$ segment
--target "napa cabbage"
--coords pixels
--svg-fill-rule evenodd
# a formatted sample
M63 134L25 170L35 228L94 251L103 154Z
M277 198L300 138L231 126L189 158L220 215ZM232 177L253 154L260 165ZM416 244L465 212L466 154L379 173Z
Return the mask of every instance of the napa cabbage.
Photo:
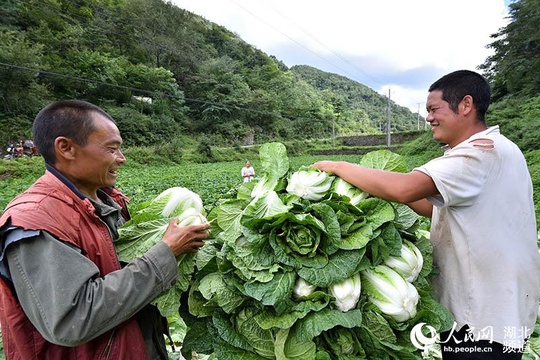
M192 353L207 354L222 360L266 358L311 360L336 358L417 359L420 352L408 342L411 323L402 323L381 311L371 302L383 298L388 302L397 299L398 306L382 308L400 320L411 319L415 311L421 312L423 321L427 321L438 330L449 330L453 320L444 307L431 298L433 290L427 278L432 272L430 253L432 248L428 238L422 236L414 241L425 257L424 266L416 282L418 289L408 287L402 276L383 264L390 256L399 257L404 238L415 238L421 219L393 203L371 196L361 199L354 194L338 189L337 178L308 167L291 168L283 143L267 143L260 147L259 181L239 184L236 197L223 198L208 216L212 221L213 241L209 242L197 253L197 269L186 301L180 308L183 318L192 320L182 346L182 353L187 359ZM358 165L379 169L404 172L408 168L403 158L389 151L376 151L362 156ZM396 284L376 291L369 291L368 270L380 264L398 277ZM418 294L422 294L422 301L418 302ZM351 191L358 191L343 183Z
M313 168L312 169L304 167L304 168L291 174L286 189L288 193L297 195L303 199L315 201L321 200L326 195L330 188L334 179L334 177L325 172L323 172L317 169Z
M298 298L310 295L311 294L315 291L316 287L316 286L313 285L308 283L307 281L300 277L298 277L295 284L294 291L294 296Z
M351 277L344 280L340 282L332 284L329 288L329 292L335 299L334 303L339 310L346 312L356 307L360 297L361 291L361 278L359 272Z
M420 251L411 241L403 240L400 256L390 256L385 262L385 264L396 271L408 281L412 283L416 280L423 266L423 257Z
M246 207L244 210L244 215L246 219L269 219L279 215L287 213L291 208L291 206L284 204L280 197L279 197L275 191L268 191L253 199Z
M149 212L159 214L164 217L169 218L177 217L179 215L188 208L192 208L203 215L205 212L202 201L199 195L184 187L171 187L162 192L151 201L147 208L144 209L144 212Z
M381 312L391 317L399 322L403 322L412 318L416 315L417 309L416 309L419 299L419 294L417 290L411 283L407 281L398 273L386 265L378 265L361 272L362 283L366 294L369 300L381 310Z
M271 192L275 189L278 184L278 179L270 177L262 177L256 184L253 188L251 192L251 197L253 198L257 198L266 195L267 193Z
M188 207L185 211L181 213L176 217L178 221L178 226L200 225L208 222L205 216L194 207Z
M371 195L367 193L338 177L334 181L332 185L332 190L337 194L349 198L349 202L353 205L358 205L360 201L370 196Z
M184 187L173 187L167 189L148 202L143 204L134 211L131 219L118 229L119 237L115 243L115 247L120 261L128 262L143 255L152 247L161 241L171 219L176 218L179 226L186 226L207 223L206 213L200 195ZM195 254L181 254L177 259L179 271L179 278L174 287L163 293L153 302L164 316L172 316L177 313L179 297L182 292L188 289L190 280L195 267Z

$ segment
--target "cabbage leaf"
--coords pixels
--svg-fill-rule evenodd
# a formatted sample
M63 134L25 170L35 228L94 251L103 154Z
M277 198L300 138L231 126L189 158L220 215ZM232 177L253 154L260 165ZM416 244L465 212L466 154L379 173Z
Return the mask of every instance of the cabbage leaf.
M172 187L162 192L151 201L143 204L135 211L131 219L118 229L119 237L115 242L115 247L120 261L127 262L143 255L152 247L161 241L171 218L177 218L180 226L184 226L192 224L198 224L206 222L206 213L199 195L186 188L180 187ZM151 302L158 307L163 316L170 317L177 315L178 304L182 293L188 290L195 267L195 255L190 253L177 256L178 274L178 280L172 288L164 292Z

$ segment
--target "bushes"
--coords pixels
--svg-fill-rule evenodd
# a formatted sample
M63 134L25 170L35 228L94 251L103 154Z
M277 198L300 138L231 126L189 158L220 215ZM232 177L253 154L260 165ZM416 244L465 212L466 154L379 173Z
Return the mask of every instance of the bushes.
M524 151L536 150L540 149L540 129L537 124L540 117L540 96L532 98L522 99L510 98L493 104L489 111L487 116L489 125L499 125L503 134L513 141Z
M127 148L122 151L129 161L144 165L161 164L182 163L184 154L191 145L186 146L186 138L182 137L172 137L169 142L165 142L159 143L153 146L136 146Z

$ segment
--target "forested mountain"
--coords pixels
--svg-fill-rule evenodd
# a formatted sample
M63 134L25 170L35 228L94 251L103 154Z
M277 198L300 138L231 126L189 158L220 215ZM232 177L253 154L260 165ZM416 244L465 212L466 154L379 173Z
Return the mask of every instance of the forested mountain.
M360 84L346 78L305 67L288 68L277 59L253 47L225 28L161 0L2 0L0 11L0 143L30 135L32 120L39 109L50 101L63 98L85 99L104 107L117 120L127 145L153 145L185 135L201 139L213 145L239 145L276 140L323 138L338 135L378 132L387 115L388 99ZM408 109L391 102L393 131L414 130L417 118Z
M337 112L339 134L344 135L366 133L373 133L374 129L381 132L386 132L387 113L380 110L388 108L388 98L382 96L371 88L340 75L328 73L306 65L300 65L291 67L291 70L317 89L324 92L328 96L328 100ZM409 109L401 106L397 106L391 101L392 125L392 131L411 131L411 113Z

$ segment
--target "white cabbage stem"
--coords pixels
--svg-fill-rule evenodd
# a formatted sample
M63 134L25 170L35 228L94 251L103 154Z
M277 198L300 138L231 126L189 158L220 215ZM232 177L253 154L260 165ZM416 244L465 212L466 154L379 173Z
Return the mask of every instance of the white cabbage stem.
M412 283L417 279L419 274L422 269L423 265L423 257L419 249L411 242L407 240L403 240L401 251L401 256L397 257L390 256L385 262L385 264L400 274L408 281Z
M294 291L294 296L297 298L303 297L307 296L311 294L315 291L316 287L300 277L298 277L295 284Z
M208 222L205 216L197 211L195 208L188 208L182 213L177 217L178 221L178 225L181 226L198 225L208 223Z
M329 293L336 298L335 299L334 303L338 309L344 312L348 311L356 307L360 297L361 291L361 283L360 274L357 274L341 282L333 284L329 288Z
M159 194L151 203L159 203L165 200L166 202L163 207L161 215L165 217L173 217L177 214L180 214L188 208L195 208L198 212L203 214L205 212L202 201L199 195L184 187L171 187Z
M361 272L363 284L369 300L374 304L385 314L390 316L399 322L407 321L416 315L416 309L419 299L419 294L415 287L398 273L386 265L380 265L367 269Z
M332 179L324 172L312 170L301 170L293 173L290 177L286 190L289 193L297 195L302 198L307 200L318 201L324 197L332 185Z
M353 205L359 205L360 201L370 196L371 195L357 188L351 184L340 178L336 178L334 185L334 191L339 195L346 196L350 199L349 202Z

